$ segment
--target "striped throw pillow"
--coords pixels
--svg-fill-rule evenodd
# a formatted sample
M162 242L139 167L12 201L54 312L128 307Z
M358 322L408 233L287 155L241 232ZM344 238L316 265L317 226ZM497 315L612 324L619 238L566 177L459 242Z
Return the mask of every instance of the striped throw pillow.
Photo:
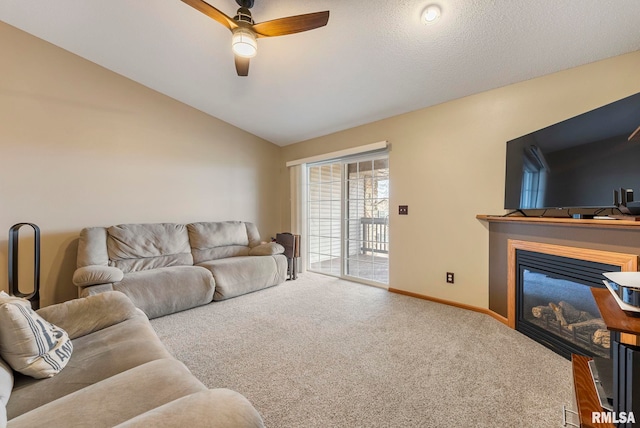
M30 303L26 300L10 296L4 292L0 292L0 356L16 371L37 379L51 377L60 372L67 364L72 354L73 346L66 332L62 329L46 321L31 309Z

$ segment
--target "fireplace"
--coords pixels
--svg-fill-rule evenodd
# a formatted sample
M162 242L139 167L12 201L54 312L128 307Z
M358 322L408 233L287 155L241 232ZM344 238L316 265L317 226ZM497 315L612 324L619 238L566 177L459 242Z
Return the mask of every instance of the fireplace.
M620 266L566 257L523 250L516 250L516 329L568 359L574 354L609 358L611 354L611 339L591 292L590 287L604 288L602 272L620 271Z
M565 357L570 358L572 353L589 356L610 358L613 338L605 326L591 293L591 287L604 288L602 272L615 271L636 271L638 255L564 246L537 242L507 239L508 267L507 324Z

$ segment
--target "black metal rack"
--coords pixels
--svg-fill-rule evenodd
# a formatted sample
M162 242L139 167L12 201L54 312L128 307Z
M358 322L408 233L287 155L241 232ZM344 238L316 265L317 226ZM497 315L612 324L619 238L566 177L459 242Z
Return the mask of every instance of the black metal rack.
M297 279L297 260L300 256L300 235L296 235L289 233L278 233L276 236L276 242L285 248L284 254L287 258L288 265L287 272L290 280L294 280Z

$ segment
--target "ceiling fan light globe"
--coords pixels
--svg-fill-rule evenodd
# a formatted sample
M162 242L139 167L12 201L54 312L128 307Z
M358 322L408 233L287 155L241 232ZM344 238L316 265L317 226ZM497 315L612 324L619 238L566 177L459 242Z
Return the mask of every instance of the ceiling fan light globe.
M232 42L232 49L235 54L242 57L249 58L254 57L257 53L257 41L255 36L251 30L243 28L238 28L233 31Z

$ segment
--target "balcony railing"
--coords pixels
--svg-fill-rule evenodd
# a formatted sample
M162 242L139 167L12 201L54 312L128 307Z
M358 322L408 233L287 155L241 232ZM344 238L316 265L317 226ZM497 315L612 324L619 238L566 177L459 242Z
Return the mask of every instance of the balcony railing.
M389 250L388 245L389 228L388 223L388 217L384 217L380 218L361 218L360 220L362 232L362 245L360 249L362 253L370 252L388 254Z

